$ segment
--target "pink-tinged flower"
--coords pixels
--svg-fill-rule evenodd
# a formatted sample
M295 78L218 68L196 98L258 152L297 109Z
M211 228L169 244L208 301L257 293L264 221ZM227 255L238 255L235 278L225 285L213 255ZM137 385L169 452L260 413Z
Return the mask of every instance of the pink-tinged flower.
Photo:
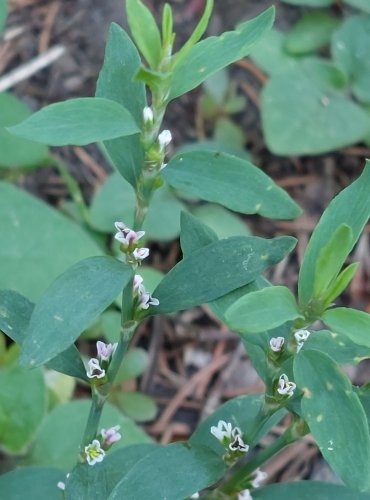
M115 226L118 232L115 235L115 239L117 240L126 247L135 244L145 235L145 231L137 231L137 232L133 230L127 226L122 222L115 222Z
M60 480L57 484L57 486L60 490L64 491L65 489L65 483L61 481Z
M253 500L253 498L251 494L249 488L238 493L238 500Z
M154 115L152 110L151 107L147 106L143 108L143 119L145 124L152 124L152 123L154 119Z
M143 279L141 275L136 274L134 277L133 282L133 290L134 294L145 292L145 289L143 283Z
M105 453L105 452L101 447L99 440L95 439L94 439L91 444L85 447L85 456L88 463L88 464L92 466L99 462L100 462L104 459Z
M172 139L172 135L170 131L168 130L164 130L159 134L158 139L158 141L161 152L162 151L169 145Z
M120 440L122 436L121 435L118 431L120 430L120 426L118 425L107 429L101 429L101 435L104 441L103 442L102 446L105 448L110 446L114 443Z
M101 341L97 341L96 345L97 351L97 355L101 362L102 361L109 361L113 355L116 350L118 343L110 344L112 343L106 344Z
M134 257L137 261L141 261L145 259L145 258L149 256L149 250L150 249L142 247L144 248L138 248L133 251L133 255Z
M159 304L159 300L155 298L153 298L151 294L145 291L143 291L140 295L139 299L139 303L138 305L139 309L147 310L150 306L158 306Z
M100 364L98 359L94 358L91 358L88 363L88 367L87 374L88 378L97 378L99 379L105 377L105 370L101 368Z
M260 469L258 468L254 473L252 482L251 484L253 488L258 488L260 487L262 482L265 481L268 476L268 474Z
M299 330L294 333L294 335L297 345L297 352L299 352L310 335L311 332L307 330Z
M276 338L272 337L270 341L270 347L272 351L276 352L280 352L282 349L285 341L284 337L278 337Z
M285 396L290 397L293 395L296 388L296 384L293 382L289 381L289 380L286 374L282 374L279 378L277 390L278 393Z

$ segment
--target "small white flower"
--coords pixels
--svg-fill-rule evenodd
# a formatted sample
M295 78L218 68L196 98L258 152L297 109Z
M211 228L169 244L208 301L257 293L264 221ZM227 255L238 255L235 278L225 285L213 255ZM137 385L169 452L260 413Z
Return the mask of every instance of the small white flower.
M285 341L284 337L280 337L274 338L274 337L270 339L270 347L272 351L276 352L280 352L282 349Z
M137 261L141 261L145 259L145 258L149 256L149 252L150 252L148 248L142 247L143 248L138 248L133 251L133 255L134 257Z
M189 497L192 499L198 499L200 496L198 492L195 493Z
M91 358L88 363L88 367L87 374L88 378L97 378L99 379L104 377L105 375L105 370L101 368L100 364L98 359L94 358Z
M106 344L101 341L97 341L96 345L98 358L102 361L109 361L110 359L113 355L116 350L118 343L110 344L112 343Z
M170 143L172 139L172 135L170 131L168 130L164 130L159 134L158 138L158 142L161 150L162 152Z
M65 489L65 483L61 481L60 480L57 484L57 486L60 490L64 491Z
M299 330L294 333L294 335L297 345L297 352L299 352L303 346L303 345L310 335L311 332L307 331L309 330Z
M254 472L254 476L251 484L253 488L258 488L260 487L262 482L267 478L268 474L260 469L258 469Z
M251 494L249 488L238 493L238 500L253 500L253 498Z
M229 449L234 452L238 451L239 452L243 453L247 453L249 449L249 445L245 444L240 434L237 434L234 438L234 439L229 445Z
M122 244L127 247L132 244L136 244L140 238L141 239L145 234L145 231L137 231L137 232L133 230L127 226L122 222L115 222L115 226L118 232L115 235L115 239L119 241Z
M120 426L118 425L112 427L108 429L101 429L101 435L104 440L103 445L105 447L110 446L114 443L120 440L122 436L121 435L118 431L120 430Z
M85 447L85 456L87 461L89 465L93 466L97 463L102 461L105 455L105 451L101 448L100 442L96 439L94 439L91 444Z
M231 423L220 420L217 425L218 426L212 426L210 430L211 434L217 439L221 442L223 442L226 437L229 440L231 440L233 436L232 437L233 428ZM237 427L233 430L238 429Z
M159 300L155 298L153 298L149 292L143 291L140 295L138 307L145 310L149 308L149 306L158 306L159 304Z
M133 282L133 292L136 293L141 293L145 292L145 289L143 283L143 279L141 275L136 274L134 277Z
M143 110L143 117L144 123L146 123L150 124L153 122L154 116L152 109L148 106L145 106Z
M296 384L293 382L289 381L289 380L286 374L282 374L279 378L278 384L277 391L280 395L284 395L290 397L293 395L296 388Z

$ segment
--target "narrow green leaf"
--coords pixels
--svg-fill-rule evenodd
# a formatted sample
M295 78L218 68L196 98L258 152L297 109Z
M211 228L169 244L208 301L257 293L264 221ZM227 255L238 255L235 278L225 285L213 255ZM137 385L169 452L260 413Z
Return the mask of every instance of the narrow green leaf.
M333 331L344 335L348 337L357 344L369 347L370 349L370 314L365 312L349 308L340 307L328 310L322 315L322 319Z
M288 52L294 55L301 55L313 52L329 43L333 33L338 27L340 23L339 19L325 12L317 11L305 13L293 27L288 34L285 40L284 47Z
M104 63L99 75L96 91L96 96L113 100L123 105L131 114L140 127L142 121L142 115L146 102L145 88L144 83L133 79L142 63L139 54L135 46L122 28L116 24L112 23L109 33L105 53ZM113 163L122 176L135 188L140 175L144 159L144 153L139 134L123 137L104 142L105 148Z
M331 304L331 302L341 294L347 287L353 278L359 266L359 263L352 263L339 274L337 278L332 285L328 288L327 292L324 296L324 300L327 305Z
M366 104L370 104L370 63L368 55L368 50L370 42L370 16L362 16L351 16L343 22L342 26L335 33L332 40L332 53L334 59L340 67L344 70L351 80L351 89L357 99Z
M171 6L167 3L165 3L163 8L162 19L162 43L163 47L172 47L174 41L175 35L173 32L173 14Z
M61 481L65 482L65 473L57 469L49 467L26 467L18 468L6 474L0 476L0 491L4 499L9 500L19 500L24 498L26 491L27 500L63 500L64 496L62 490L55 486Z
M301 210L285 191L279 187L265 174L259 169L247 161L228 154L208 151L194 151L175 156L163 171L162 176L170 185L189 195L221 204L232 210L244 213L257 213L264 216L285 219L293 218L299 215Z
M75 465L78 457L79 447L89 412L91 401L86 399L80 399L56 407L45 417L36 437L35 443L28 459L28 463L55 466L69 473ZM106 429L116 425L120 425L120 432L125 437L115 444L115 449L141 443L151 443L151 439L131 420L110 404L106 403L104 407L99 429L104 428Z
M247 334L261 332L272 329L294 319L303 318L300 313L293 294L287 287L281 286L266 287L265 289L249 293L235 302L228 310L225 315L228 325L233 329L239 332Z
M109 99L94 97L96 98L80 98L52 104L35 113L21 123L7 129L12 133L21 137L52 146L77 145L83 145L138 133L139 129L132 116L123 106Z
M358 142L368 135L370 126L369 118L361 107L348 97L348 93L337 92L345 85L345 77L341 71L331 63L317 58L304 58L300 64L275 73L265 86L262 92L262 122L265 139L270 150L277 155L314 155L338 149ZM346 128L341 125L347 123Z
M214 0L206 0L206 5L202 16L193 32L187 41L175 55L173 59L172 67L174 67L187 56L190 51L195 44L201 39L207 28L211 14L212 14L214 4Z
M370 358L370 351L368 347L358 345L346 336L336 331L335 333L325 330L311 332L311 334L304 344L302 349L314 349L326 354L338 364L347 364L356 365L362 361L362 360Z
M53 282L51 286L47 289L34 309L23 345L21 362L28 366L36 366L45 363L71 345L76 339L115 299L131 277L132 272L130 267L110 257L94 257L84 260L74 265Z
M31 316L34 308L34 304L17 292L9 290L0 290L0 330L10 337L15 342L22 345L25 338ZM72 345L45 364L49 368L73 377L77 377L82 379L86 379L86 370L76 347Z
M318 445L323 456L334 470L348 486L361 491L366 490L370 485L370 477L368 473L370 466L370 438L366 415L358 397L354 391L349 380L339 369L336 363L326 355L317 351L302 350L294 361L294 368L295 380L303 393L301 404L303 414ZM347 460L350 449L351 460Z
M300 301L304 304L308 303L313 294L314 280L316 263L322 248L327 245L333 234L341 224L346 224L351 228L353 235L350 249L353 248L370 216L370 163L368 160L361 176L333 199L323 214L311 237L305 253L303 262L300 271L298 284Z
M228 237L241 235L251 235L250 231L244 220L232 212L219 205L209 203L195 207L192 211L192 213L209 227L215 231L219 239L223 239Z
M224 33L218 37L210 37L200 42L193 46L185 58L174 68L172 85L169 99L173 99L191 90L199 85L210 76L225 67L239 59L248 55L252 48L268 29L270 29L274 19L274 9L270 8L255 18L242 24L234 31Z
M0 182L0 224L2 235L7 244L0 246L0 287L16 290L35 302L53 280L70 266L82 259L95 255L102 255L101 249L88 235L81 227L45 203L9 183Z
M4 93L0 93L0 107L1 111L0 120L0 168L32 168L38 166L48 157L48 150L46 146L14 136L5 128L16 124L30 116L31 112L25 104L16 97L10 94ZM0 15L0 26L1 24L1 13Z
M128 21L134 41L151 67L154 68L158 67L161 57L161 36L155 18L147 7L143 4L141 0L126 0L126 8Z
M266 268L280 261L295 246L295 239L290 237L283 237L267 240L257 237L238 236L218 241L205 246L194 252L180 262L166 275L154 292L154 297L158 298L160 304L150 310L150 314L169 313L199 305L213 300L255 280ZM217 275L222 279L216 280L210 287L209 278Z
M360 493L357 491L351 490L344 486L335 484L326 483L318 481L299 481L291 483L274 484L253 491L253 498L257 500L275 500L279 499L290 500L311 500L315 499L319 500L331 500L334 498L337 500L370 500L370 494L366 493Z
M25 452L27 446L32 440L46 412L47 406L47 393L42 371L39 369L30 371L15 364L0 370L0 447L5 449L11 453L18 453Z
M351 228L345 224L341 224L334 232L327 244L321 249L319 253L315 270L314 283L314 296L319 297L324 293L336 278L346 259L352 247L353 235Z
M109 500L116 500L124 498L133 498L149 500L165 499L170 500L178 500L188 497L214 483L223 476L225 469L223 461L212 451L207 448L192 447L183 443L174 443L161 447L139 461L118 484L109 496Z

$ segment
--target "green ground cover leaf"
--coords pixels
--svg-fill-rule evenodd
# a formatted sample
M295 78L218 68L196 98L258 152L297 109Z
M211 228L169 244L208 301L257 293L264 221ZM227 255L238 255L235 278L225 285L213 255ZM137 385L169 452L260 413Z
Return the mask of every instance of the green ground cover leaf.
M322 315L322 320L329 326L332 331L346 336L356 344L370 348L370 314L365 312L349 308L340 307L328 310Z
M65 473L57 469L49 467L39 467L34 466L28 467L18 468L6 474L0 476L0 491L4 499L11 500L20 500L24 497L26 491L27 500L64 500L63 492L56 486L60 481L65 482Z
M302 350L294 361L294 376L299 388L304 391L301 403L302 412L318 445L323 456L334 470L348 486L360 491L368 489L370 485L370 478L367 472L370 467L370 438L366 415L358 397L354 391L349 380L339 369L336 363L325 354L314 350ZM348 448L349 442L351 447L351 460L348 460Z
M21 361L24 365L31 367L40 365L48 361L69 347L77 338L114 300L132 277L132 271L130 267L111 257L91 257L80 262L71 267L55 280L44 293L33 311L22 348Z
M136 134L139 130L137 125L128 110L118 103L109 99L94 97L96 98L78 98L48 105L32 115L19 124L7 128L10 132L24 138L52 146L77 145L83 145L124 136Z
M31 112L27 106L15 96L5 93L0 93L0 107L1 111L0 120L0 168L12 169L13 168L31 168L40 165L48 156L48 151L47 147L41 144L34 142L13 135L5 128L16 124L30 116ZM1 24L1 12L0 14L0 26Z
M326 483L318 481L298 481L292 483L274 484L253 491L253 497L257 500L275 500L279 499L290 500L310 500L314 499L327 500L331 500L334 498L337 500L370 500L370 494L366 493L361 493L347 488L341 485Z
M208 151L194 151L178 155L171 159L161 175L170 185L186 194L212 202L218 203L232 210L243 213L257 213L264 216L285 219L297 217L302 211L283 189L279 187L265 174L259 169L247 161L228 154Z
M0 224L2 235L7 244L0 247L0 288L14 289L33 301L37 300L54 279L77 261L95 255L101 255L102 251L96 243L76 224L51 207L24 191L5 182L0 182Z

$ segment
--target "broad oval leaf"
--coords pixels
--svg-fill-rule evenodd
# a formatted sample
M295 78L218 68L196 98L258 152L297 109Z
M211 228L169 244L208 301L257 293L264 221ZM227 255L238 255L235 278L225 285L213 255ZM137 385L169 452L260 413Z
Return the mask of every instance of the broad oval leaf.
M289 321L304 317L300 313L294 296L288 288L283 286L272 286L257 291L251 292L237 300L227 311L225 316L228 325L233 329L241 333L250 334L261 332L275 328Z
M256 213L268 217L286 219L297 217L301 212L298 206L285 191L276 185L266 174L246 160L228 154L209 151L194 151L175 156L162 172L162 177L172 186L188 195L193 196L223 205L232 210L243 213Z
M346 73L351 81L351 90L358 99L366 104L370 104L370 63L368 55L368 51L370 43L370 16L350 16L335 33L332 40L332 50L333 58L337 63Z
M354 391L349 380L338 368L337 364L326 355L314 350L302 350L294 359L294 370L295 380L303 393L301 404L302 413L324 457L334 470L348 486L361 491L366 490L370 485L370 477L368 473L370 466L370 438L366 415L358 397ZM349 452L352 460L347 460Z
M34 445L26 462L33 464L54 466L68 472L75 466L78 456L79 447L89 412L91 401L86 399L80 399L56 407L45 417L36 437ZM109 428L116 425L120 425L120 431L123 437L115 445L115 449L141 443L151 443L151 439L130 419L126 417L117 409L108 403L105 403L99 428ZM106 456L109 457L110 451Z
M206 224L209 228L213 229L217 235L219 239L222 239L233 236L251 235L250 231L245 221L236 214L226 209L220 205L206 203L198 206L192 209L192 214L196 216L201 221Z
M109 496L109 500L116 500L124 498L152 500L181 500L213 484L222 477L225 471L225 466L221 458L208 448L190 446L185 443L173 443L161 447L139 461L117 485Z
M11 453L16 453L25 452L27 446L33 439L47 410L47 393L42 371L38 369L30 371L15 364L0 370L0 446Z
M21 123L7 128L10 132L21 137L52 146L77 145L84 145L96 142L139 133L138 126L130 113L122 105L109 99L94 97L96 98L78 98L52 104L35 113Z
M298 284L300 301L306 305L313 296L315 271L318 258L323 247L327 245L335 232L340 225L345 224L351 228L352 232L352 240L348 252L353 248L370 216L370 163L368 160L364 170L359 178L348 187L340 193L332 200L322 216L311 237L305 252L304 259L300 271Z
M126 285L132 276L132 271L130 267L110 257L91 257L74 265L53 282L51 286L47 289L36 306L30 320L22 350L21 361L25 366L36 366L45 363L70 346L76 339L114 300Z
M368 1L369 0L345 0L345 4L346 3L351 6L362 10L368 13L370 13L370 5Z
M275 500L279 499L290 500L311 500L315 499L320 500L331 500L334 498L337 500L370 500L370 494L366 493L360 493L357 491L351 490L344 486L335 484L326 483L318 481L298 481L291 483L275 484L255 490L253 490L253 499L260 500Z
M17 292L9 290L0 290L0 329L14 341L21 345L24 341L31 316L34 308L34 304ZM50 369L52 369L73 377L78 377L82 379L87 379L86 370L76 346L72 345L49 361L46 366Z
M14 136L5 128L16 124L30 116L31 112L25 104L16 97L10 94L4 93L0 93L0 107L1 111L0 120L0 168L15 168L34 167L39 165L48 157L48 150L46 146L24 139Z
M49 284L70 266L82 259L95 255L101 255L102 251L96 243L76 224L46 204L22 190L4 182L0 182L0 225L3 239L8 243L0 246L0 288L14 289L33 301L37 300Z
M194 45L185 58L180 61L178 65L174 68L170 95L171 100L191 90L199 85L210 76L223 68L247 55L268 29L270 29L273 22L275 13L272 7L255 18L242 24L233 31L227 32L217 37L210 37Z
M65 482L65 473L55 468L47 467L39 467L33 466L18 468L6 474L0 476L0 489L2 497L7 500L20 500L24 498L26 491L27 500L64 500L63 492L57 486L58 482Z
M339 93L337 86L343 86L343 75L333 64L320 60L315 59L301 62L298 66L274 74L264 88L262 92L262 121L265 139L269 148L274 154L283 155L315 155L341 148L360 141L368 135L370 127L370 121L365 111L345 94ZM348 125L343 128L343 122Z
M141 64L139 53L134 44L122 28L113 22L109 31L105 54L104 63L99 75L96 90L96 96L113 100L124 106L131 113L139 127L142 122L142 115L146 102L145 88L144 83L133 79ZM144 153L139 134L123 137L104 142L104 146L113 163L122 176L135 188L141 171L144 160Z
M322 319L333 331L346 336L358 345L365 346L370 348L370 314L365 312L349 308L340 307L328 310L322 315Z
M266 268L280 261L285 255L291 251L295 244L295 239L290 237L282 237L269 240L257 237L237 236L209 244L192 253L175 266L164 278L155 290L153 295L160 301L159 306L150 309L150 314L168 313L173 312L209 302L255 280ZM215 277L214 281L210 282L211 277Z

